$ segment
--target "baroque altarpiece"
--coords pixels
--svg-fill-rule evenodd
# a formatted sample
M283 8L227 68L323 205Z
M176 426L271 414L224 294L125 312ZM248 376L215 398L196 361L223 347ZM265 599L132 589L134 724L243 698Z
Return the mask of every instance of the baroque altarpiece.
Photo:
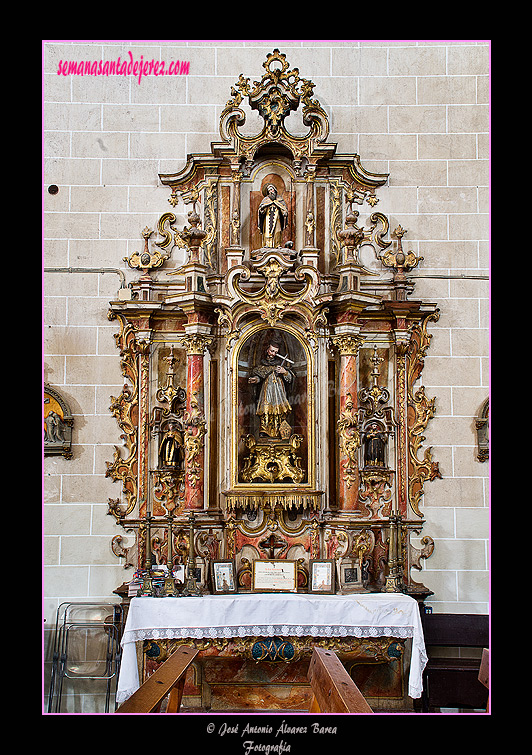
M422 501L426 482L440 475L430 449L423 449L424 431L436 408L419 380L430 341L429 326L438 319L437 306L413 297L414 282L408 274L423 258L408 250L402 226L393 227L378 206L378 192L389 176L366 171L358 154L339 154L329 139L329 118L314 93L315 85L291 68L284 55L275 49L266 59L261 80L252 82L241 74L220 117L220 137L208 153L192 154L180 172L158 176L169 192L170 209L161 215L156 228L143 230L138 252L125 259L140 276L110 305L109 318L119 326L115 336L126 381L121 394L111 400L124 442L108 465L107 476L122 484L122 496L109 502L109 510L128 535L115 537L112 550L137 572L155 564L187 564L192 552L198 590L212 592L211 565L218 560L233 561L237 592L251 591L254 560L285 559L297 562L298 591L310 591L310 562L326 560L335 564L335 591L405 592L422 602L431 592L412 575L435 545L423 532ZM251 135L244 108L257 112L264 125ZM366 659L395 655L381 638ZM364 659L364 650L352 643L344 649L353 658ZM188 225L177 227L177 208L188 216ZM172 252L184 263L171 268ZM303 654L302 643L293 652Z

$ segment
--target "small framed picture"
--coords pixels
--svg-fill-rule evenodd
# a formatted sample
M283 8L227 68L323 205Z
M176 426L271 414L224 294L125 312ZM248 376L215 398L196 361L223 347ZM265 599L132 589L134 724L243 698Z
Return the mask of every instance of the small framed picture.
M339 564L339 581L342 594L358 592L365 592L363 585L361 569L358 560L351 558L343 558Z
M321 594L335 594L335 564L334 560L310 560L309 565L310 579L309 592Z
M252 592L297 592L297 562L294 560L272 559L268 560L257 559L253 561L252 582Z
M235 565L233 561L216 560L212 562L212 576L213 594L223 594L236 593L237 591L235 573Z

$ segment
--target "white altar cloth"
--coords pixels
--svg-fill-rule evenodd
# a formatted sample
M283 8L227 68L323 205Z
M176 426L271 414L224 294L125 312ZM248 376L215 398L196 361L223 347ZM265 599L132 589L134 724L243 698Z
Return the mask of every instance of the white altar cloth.
M140 687L135 642L147 639L262 637L280 636L345 637L374 637L389 636L403 639L412 638L408 693L413 698L420 698L422 691L422 675L427 659L418 604L415 599L400 593L385 593L338 595L256 593L232 595L212 595L200 597L163 598L138 597L132 598L122 639L123 651L116 698L120 704Z

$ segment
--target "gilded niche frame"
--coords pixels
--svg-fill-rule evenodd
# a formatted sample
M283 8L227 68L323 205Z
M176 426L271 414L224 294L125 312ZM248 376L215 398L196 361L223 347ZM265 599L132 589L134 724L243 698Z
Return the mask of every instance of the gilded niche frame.
M314 355L310 346L300 331L292 325L278 322L271 326L262 321L252 325L243 333L233 349L231 367L231 488L236 491L273 493L315 489L315 436ZM248 381L253 368L261 358L273 335L278 345L277 358L288 357L292 364L285 360L282 364L292 368L294 384L287 392L286 397L291 406L289 427L280 425L278 438L262 437L260 420L257 416L260 388L257 382L255 394L250 390ZM306 373L303 381L302 376L303 365Z

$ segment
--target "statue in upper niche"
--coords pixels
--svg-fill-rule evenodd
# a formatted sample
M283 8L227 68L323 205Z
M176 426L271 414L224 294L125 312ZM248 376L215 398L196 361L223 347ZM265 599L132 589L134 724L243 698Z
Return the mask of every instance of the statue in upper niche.
M279 197L276 187L272 184L267 184L262 191L266 195L258 207L258 225L262 235L262 247L273 248L281 247L282 232L287 225L288 211L285 201Z

